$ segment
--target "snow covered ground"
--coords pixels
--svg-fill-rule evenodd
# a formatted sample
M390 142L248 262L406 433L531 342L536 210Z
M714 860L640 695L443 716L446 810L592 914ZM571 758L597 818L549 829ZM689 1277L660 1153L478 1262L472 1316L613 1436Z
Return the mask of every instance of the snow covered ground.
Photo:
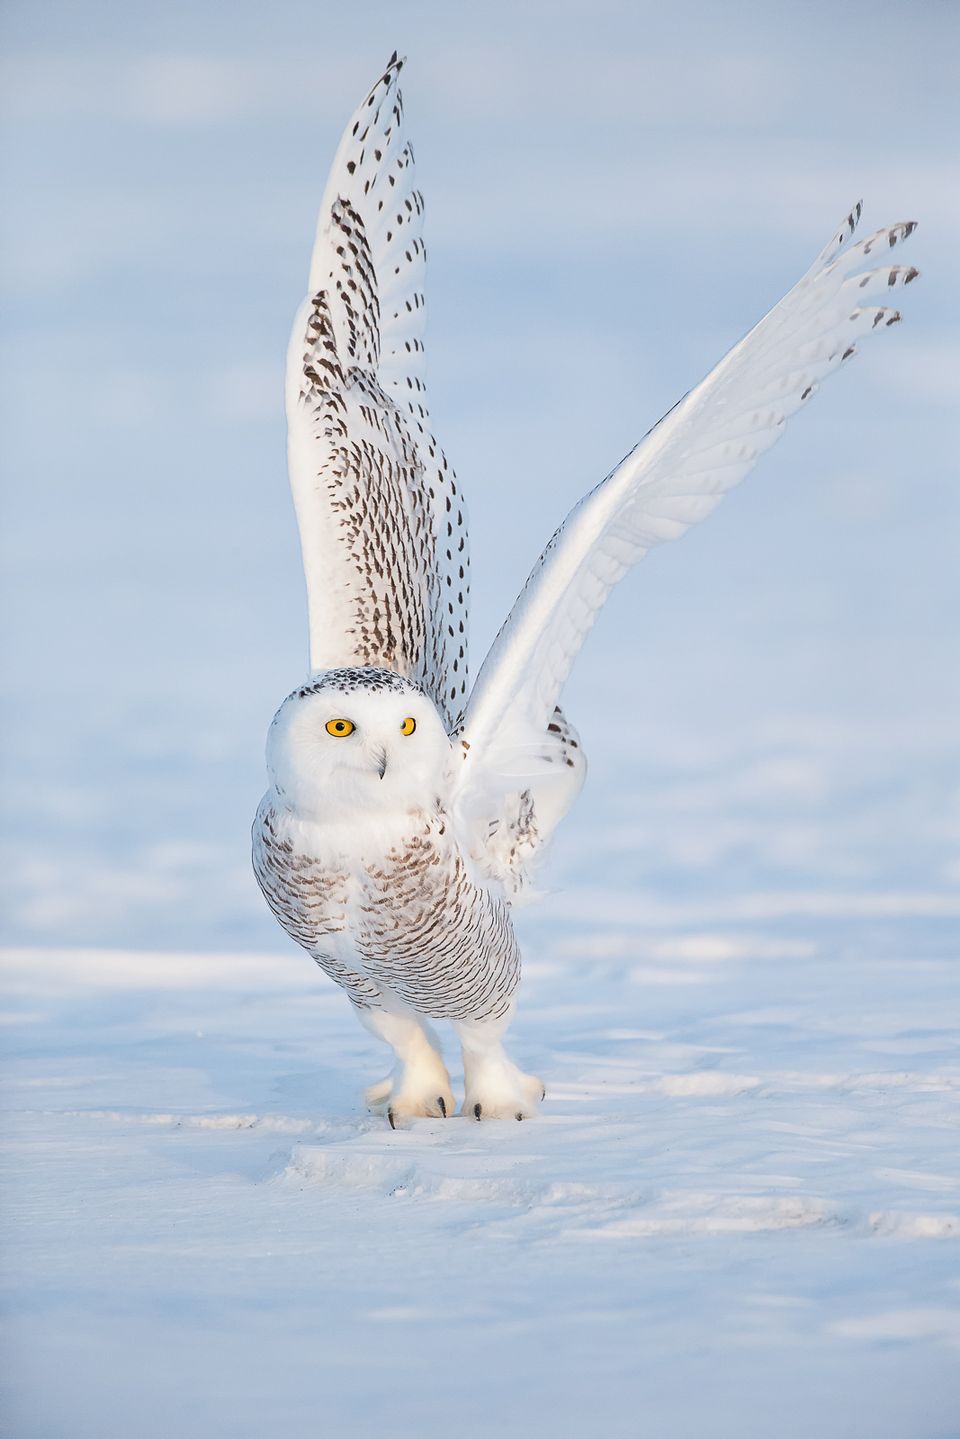
M352 1436L715 1436L719 1439L951 1439L960 1432L960 1023L955 942L960 900L941 890L822 886L748 892L687 886L685 902L615 881L589 824L574 850L600 849L600 861L522 918L529 963L514 1051L549 1087L541 1118L527 1124L421 1121L397 1133L360 1109L359 1088L383 1070L383 1054L354 1021L341 994L292 948L269 955L14 948L5 952L5 1255L8 1432L20 1439L204 1436L243 1439L294 1432Z

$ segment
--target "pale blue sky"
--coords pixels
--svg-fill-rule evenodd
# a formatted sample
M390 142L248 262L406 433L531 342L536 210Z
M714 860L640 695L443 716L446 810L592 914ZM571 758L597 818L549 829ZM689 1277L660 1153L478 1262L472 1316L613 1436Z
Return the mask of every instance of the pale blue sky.
M270 946L280 941L247 876L246 829L262 785L262 732L305 666L305 615L294 527L285 481L281 367L290 318L303 290L316 205L342 124L395 46L409 57L403 90L428 210L431 412L470 499L475 573L474 669L528 569L565 510L791 285L856 198L866 199L864 225L919 218L910 256L925 276L905 297L906 325L864 350L707 525L654 556L620 589L583 655L567 696L594 763L581 832L602 834L630 768L630 820L656 813L691 865L757 885L802 883L825 845L836 850L831 882L852 862L861 882L956 886L960 871L953 737L957 730L958 495L957 491L960 13L954 4L439 4L173 3L158 7L9 0L4 12L3 455L6 478L6 652L9 936L33 942ZM775 830L790 832L791 806L819 795L817 839L769 872L770 835L724 847L717 838L744 794L729 774L742 775ZM709 816L683 821L685 784L716 797ZM655 827L635 852L647 875L659 851ZM563 841L556 863L575 869L573 841ZM664 858L663 886L680 883Z

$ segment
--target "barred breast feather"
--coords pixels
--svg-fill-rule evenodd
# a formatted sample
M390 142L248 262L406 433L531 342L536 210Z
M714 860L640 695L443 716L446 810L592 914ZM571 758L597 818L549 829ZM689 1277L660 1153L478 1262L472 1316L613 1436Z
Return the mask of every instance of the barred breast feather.
M308 827L266 796L254 827L254 870L267 902L282 926L360 1006L377 1008L383 987L426 1016L437 1019L492 1019L505 1013L519 981L520 959L507 903L501 894L473 878L442 811L412 816L404 832L380 852L344 856L341 862L319 856L324 846L309 842Z

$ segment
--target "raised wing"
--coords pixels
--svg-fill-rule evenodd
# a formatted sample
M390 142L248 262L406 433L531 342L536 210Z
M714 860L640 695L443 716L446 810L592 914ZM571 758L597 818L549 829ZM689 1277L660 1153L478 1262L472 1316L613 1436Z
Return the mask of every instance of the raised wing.
M705 380L674 407L617 468L573 509L540 557L484 663L469 700L461 732L464 745L460 790L468 801L477 790L490 794L503 775L503 791L516 790L518 777L539 771L549 722L572 663L613 585L656 544L680 537L690 525L706 517L781 434L787 419L814 394L820 382L854 354L858 338L897 323L899 311L869 301L913 281L916 268L887 263L868 268L912 233L915 222L900 223L850 245L861 213L859 204L805 276L718 365Z
M307 297L295 318L287 362L288 456L308 594L311 668L318 669L356 665L386 666L421 684L451 725L462 710L467 684L468 551L465 514L453 472L429 431L424 382L423 200L414 183L413 151L404 136L398 77L403 63L395 55L346 128L334 161L320 210Z

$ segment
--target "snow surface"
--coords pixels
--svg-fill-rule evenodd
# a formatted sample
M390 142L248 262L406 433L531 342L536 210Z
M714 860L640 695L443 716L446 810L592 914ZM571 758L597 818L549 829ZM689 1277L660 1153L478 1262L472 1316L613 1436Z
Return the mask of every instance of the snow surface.
M397 1133L359 1107L358 1088L383 1070L383 1054L354 1021L341 994L296 951L268 956L18 949L5 952L6 1106L7 1431L19 1438L314 1435L696 1436L945 1439L960 1432L960 1021L954 959L944 947L960 906L928 894L851 894L741 903L735 923L705 911L686 929L636 893L586 889L552 897L535 923L514 1053L549 1085L542 1117L527 1124L423 1121Z

